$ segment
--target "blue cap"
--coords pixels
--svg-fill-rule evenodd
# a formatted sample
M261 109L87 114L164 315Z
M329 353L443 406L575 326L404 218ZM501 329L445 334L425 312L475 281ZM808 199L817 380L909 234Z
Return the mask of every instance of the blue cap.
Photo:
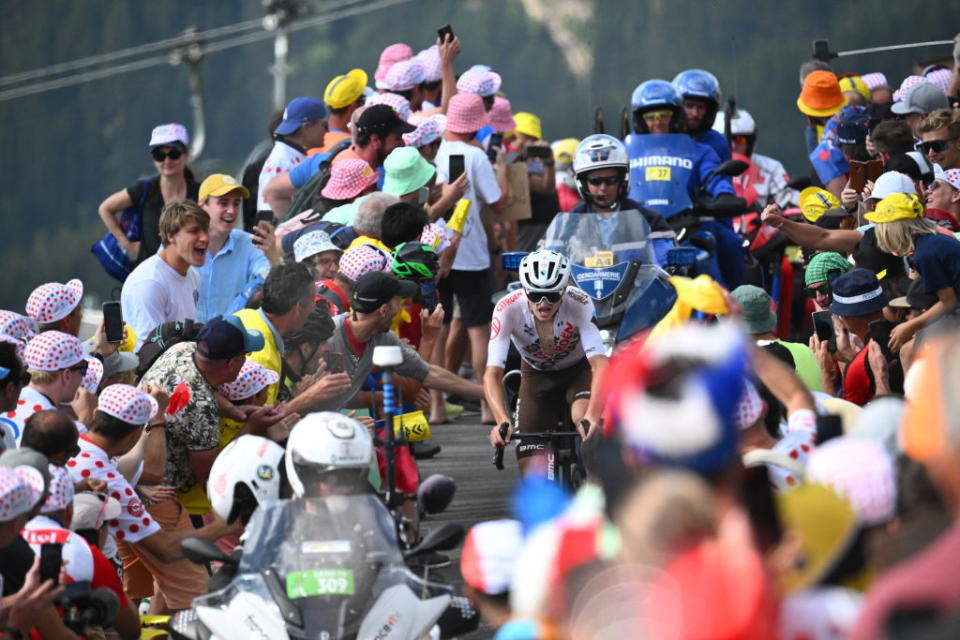
M197 353L211 360L226 360L249 353L257 352L264 348L265 341L261 331L247 329L239 317L233 315L229 315L224 317L220 316L213 319L204 325L197 338Z
M280 135L289 135L295 132L302 124L324 118L327 114L326 109L322 101L309 97L297 97L289 102L283 113L283 121L274 129L274 133Z
M841 112L838 118L838 125L837 129L838 141L842 144L860 144L864 142L868 132L869 116L864 108L858 106L856 107L845 107Z
M857 268L836 277L831 284L833 300L829 310L837 315L849 317L866 316L880 311L889 303L889 298L882 289L876 275L871 271L861 268Z

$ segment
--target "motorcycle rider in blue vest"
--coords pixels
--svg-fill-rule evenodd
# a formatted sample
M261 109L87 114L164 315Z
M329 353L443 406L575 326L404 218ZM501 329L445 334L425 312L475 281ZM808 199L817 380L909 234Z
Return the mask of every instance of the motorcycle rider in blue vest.
M630 160L630 198L661 213L669 221L672 216L682 211L693 209L702 186L715 203L725 205L738 203L729 177L718 175L710 176L720 163L717 153L709 146L696 141L688 135L686 117L679 94L669 81L655 79L643 82L633 91L632 100L634 131L624 140ZM727 223L708 217L701 217L699 229L710 233L715 241L718 272L711 274L730 290L743 282L744 255L740 240Z

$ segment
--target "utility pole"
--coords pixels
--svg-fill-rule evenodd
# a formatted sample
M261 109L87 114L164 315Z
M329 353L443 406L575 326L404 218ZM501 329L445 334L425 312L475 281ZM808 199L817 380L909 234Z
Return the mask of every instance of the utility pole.
M291 67L287 64L288 49L288 35L287 26L295 19L305 14L307 10L294 0L262 0L267 14L263 17L263 28L267 31L274 31L274 64L268 70L274 77L273 105L275 109L283 109L286 103L286 79Z
M193 117L192 138L190 149L191 160L196 161L202 153L205 145L205 116L202 77L200 64L205 56L204 41L197 37L197 31L195 27L189 27L184 33L181 43L173 48L169 56L169 61L172 66L178 66L186 62L188 73L188 83L190 90L190 104Z

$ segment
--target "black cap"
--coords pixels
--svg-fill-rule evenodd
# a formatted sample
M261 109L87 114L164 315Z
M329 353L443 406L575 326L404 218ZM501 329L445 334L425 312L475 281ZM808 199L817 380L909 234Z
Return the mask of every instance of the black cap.
M370 313L375 311L381 306L388 303L395 297L413 297L418 291L417 283L407 280L401 280L390 274L382 271L373 271L365 274L359 278L353 288L352 307L355 311L362 313Z
M390 106L382 104L367 106L357 119L356 126L358 132L368 135L375 134L383 136L392 133L404 134L414 131L416 127L403 121Z
M232 315L224 317L217 317L206 323L197 338L197 352L202 356L212 360L227 360L244 354L258 351L263 349L265 342L262 333L256 330L246 329L239 317Z

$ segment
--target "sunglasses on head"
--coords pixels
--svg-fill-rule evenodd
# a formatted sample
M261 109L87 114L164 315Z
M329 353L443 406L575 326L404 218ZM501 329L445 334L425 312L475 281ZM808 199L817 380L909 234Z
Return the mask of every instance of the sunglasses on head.
M562 292L542 292L528 291L526 294L528 300L534 303L539 303L545 301L552 304L559 302L562 296Z
M937 153L941 153L947 149L949 143L957 139L955 138L949 138L945 140L936 140L916 143L915 148L916 150L926 154L930 152Z
M622 178L618 176L610 176L608 177L589 177L586 179L588 183L593 186L607 185L608 186L614 186L622 182Z
M183 154L182 150L175 148L165 151L159 148L151 151L152 158L157 162L162 162L166 159L176 160L180 158Z

